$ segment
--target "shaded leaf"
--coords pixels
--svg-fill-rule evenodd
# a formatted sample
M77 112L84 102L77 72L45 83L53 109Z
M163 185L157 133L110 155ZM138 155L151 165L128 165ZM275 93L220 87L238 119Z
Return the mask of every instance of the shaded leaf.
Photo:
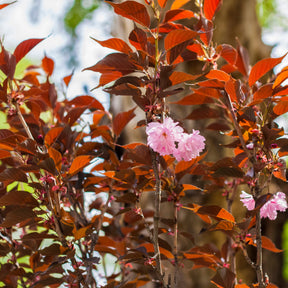
M16 63L17 63L28 53L38 44L46 38L37 39L35 38L36 39L31 39L25 40L18 45L15 50L13 54L14 55L16 59Z
M220 207L216 205L206 205L208 206L203 206L198 209L197 212L197 213L207 215L214 218L226 220L234 223L235 221L233 215L223 208Z
M269 58L263 59L257 62L252 68L248 80L249 86L252 86L257 81L265 74L275 67L276 65L280 64L283 59L286 55L286 53L284 56L277 58Z
M222 4L222 0L204 0L204 14L207 20L212 20L215 14L219 9Z
M113 38L106 40L103 41L97 40L91 37L92 39L98 43L103 47L109 48L127 54L128 54L133 51L132 50L127 43L123 40L119 38Z
M81 95L83 96L78 96L74 98L70 101L67 103L72 106L80 107L87 106L85 107L91 109L91 108L103 110L103 111L105 110L103 106L98 100L91 96L87 95Z
M76 107L67 112L69 113L64 117L63 122L69 124L71 126L75 123L84 112L87 108L88 107Z
M24 206L29 206L34 207L38 206L38 204L37 200L33 197L31 193L25 191L13 190L12 190L0 198L0 206L7 206L11 205Z
M225 84L225 89L228 94L233 102L237 102L236 103L241 99L240 82L239 80L235 80L231 77Z
M49 155L53 160L55 164L55 166L59 173L61 172L62 164L62 154L58 151L52 147L49 147L48 150Z
M206 106L203 106L193 110L185 119L195 120L211 118L216 118L220 117L221 114L220 114L219 110L211 108Z
M28 182L28 179L26 175L21 169L17 168L8 168L1 172L0 175L0 181L4 182L5 181L13 181Z
M6 216L4 220L0 225L3 227L10 227L26 220L31 218L35 218L36 216L32 209L27 207L20 207L22 208L17 208L10 211Z
M112 127L113 125L113 130L116 136L118 137L121 133L123 129L124 129L128 122L136 116L134 112L136 108L134 108L128 111L117 114L113 120Z
M222 44L222 45L217 46L216 50L219 55L225 59L229 64L234 65L236 63L237 57L237 50L230 45L226 44Z
M150 27L150 17L145 6L143 4L133 1L127 1L117 4L112 2L108 2L114 9L115 13L132 20L146 27Z
M226 268L222 268L218 269L216 274L211 280L211 282L220 288L233 288L236 276L232 271Z

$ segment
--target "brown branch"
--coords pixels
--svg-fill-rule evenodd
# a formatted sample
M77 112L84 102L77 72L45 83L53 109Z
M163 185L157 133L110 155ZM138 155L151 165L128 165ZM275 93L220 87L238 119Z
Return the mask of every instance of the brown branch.
M159 173L159 165L158 154L151 149L150 148L151 153L153 170L156 182L155 185L155 205L154 220L154 224L153 243L155 256L156 266L157 270L161 276L161 279L163 279L162 272L161 261L159 245L158 237L159 237L158 233L159 228L160 214L161 193L161 181Z

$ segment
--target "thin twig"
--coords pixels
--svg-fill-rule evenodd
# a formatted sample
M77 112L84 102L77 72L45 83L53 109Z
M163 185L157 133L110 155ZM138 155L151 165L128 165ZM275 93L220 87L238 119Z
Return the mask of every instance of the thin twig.
M26 132L27 136L32 140L35 141L35 140L25 120L22 114L18 103L17 102L15 103L17 114L23 127Z

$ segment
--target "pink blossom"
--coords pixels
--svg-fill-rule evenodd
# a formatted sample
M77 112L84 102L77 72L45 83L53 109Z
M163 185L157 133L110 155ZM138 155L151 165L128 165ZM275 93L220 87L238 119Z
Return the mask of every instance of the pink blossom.
M182 159L185 161L189 161L198 156L203 151L205 147L205 142L204 144L205 139L203 136L199 135L199 131L197 130L193 130L192 134L182 133L182 137L178 140L178 147L174 150L173 154L177 161L181 161Z
M163 156L166 155L173 154L175 147L175 142L179 140L183 131L182 127L178 126L178 122L174 122L171 118L167 117L169 118L164 118L163 123L156 122L152 122L147 125L146 132L148 136L147 141L148 145L156 152Z
M260 214L261 218L265 218L266 217L270 219L271 220L275 220L277 216L277 211L279 211L283 212L288 208L286 199L286 195L282 192L278 192L272 196L270 200L265 203L260 209ZM248 210L253 210L255 207L255 202L252 196L252 195L249 194L243 191L242 192L240 196L240 200L243 204Z
M247 193L244 191L243 190L240 196L240 200L243 204L248 210L253 210L255 207L255 202L252 195Z
M277 216L277 211L279 211L283 212L287 209L287 205L286 196L283 192L277 192L270 200L261 207L260 212L261 218L265 218L266 217L270 219L271 220L275 220Z

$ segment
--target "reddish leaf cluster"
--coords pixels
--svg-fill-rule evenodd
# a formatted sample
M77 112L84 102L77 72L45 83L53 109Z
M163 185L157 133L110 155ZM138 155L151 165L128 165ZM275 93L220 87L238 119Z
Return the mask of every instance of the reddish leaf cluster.
M0 86L1 114L6 114L8 129L0 129L0 255L4 260L0 265L0 280L6 287L59 287L64 284L73 287L99 287L98 279L102 278L104 287L140 287L152 281L159 283L159 287L170 287L171 278L177 286L178 270L193 262L193 269L207 267L215 273L210 282L219 287L249 287L238 283L235 255L242 253L257 275L257 283L253 287L276 287L264 280L262 263L252 261L246 247L256 246L258 258L263 248L277 253L281 252L268 237L261 235L260 209L271 197L267 189L274 178L287 183L282 157L288 154L287 139L281 137L284 133L273 120L288 111L287 85L282 85L288 76L287 67L267 83L261 78L284 59L262 59L250 69L248 53L240 44L236 49L227 44L213 45L213 20L222 0L205 0L199 11L181 9L188 1L175 0L169 10L166 1L152 1L143 4L133 1L110 3L116 13L133 21L135 25L129 36L129 43L117 38L96 42L117 52L108 55L94 65L85 69L100 73L99 87L112 94L131 96L144 117L138 124L138 128L154 121L163 122L163 117L170 116L175 104L191 106L192 113L180 120L209 121L206 129L223 132L223 136L232 140L222 148L231 150L230 156L213 162L204 160L207 153L189 161L176 162L172 156L161 156L142 143L128 143L122 147L124 152L120 158L117 152L117 140L124 128L135 115L136 108L112 116L92 95L82 95L61 101L55 85L51 81L55 62L46 55L40 66L28 66L21 80L14 77L15 69L20 60L43 39L30 39L20 43L11 55L1 43L0 69L6 75ZM221 248L210 243L196 245L201 237L179 228L180 215L186 211L200 218L205 232L216 231L226 238ZM245 215L235 215L232 206L238 208L237 197L240 187L247 190L254 198L257 207ZM191 200L191 192L201 195L215 193L222 192L222 202L208 205ZM179 70L179 64L198 60L204 65L201 74L193 75ZM169 101L168 97L183 91L186 83L190 83L189 93L176 102ZM151 192L155 201L154 208L142 206L141 198ZM106 268L111 265L106 255L113 256L114 270L108 272ZM184 183L184 179L192 175L198 185ZM191 19L191 28L180 23L184 19ZM68 86L74 73L61 80ZM189 241L189 248L177 244L184 239ZM102 277L99 267L103 267L106 274ZM87 195L91 195L91 201L87 204ZM0 10L8 5L2 3Z

